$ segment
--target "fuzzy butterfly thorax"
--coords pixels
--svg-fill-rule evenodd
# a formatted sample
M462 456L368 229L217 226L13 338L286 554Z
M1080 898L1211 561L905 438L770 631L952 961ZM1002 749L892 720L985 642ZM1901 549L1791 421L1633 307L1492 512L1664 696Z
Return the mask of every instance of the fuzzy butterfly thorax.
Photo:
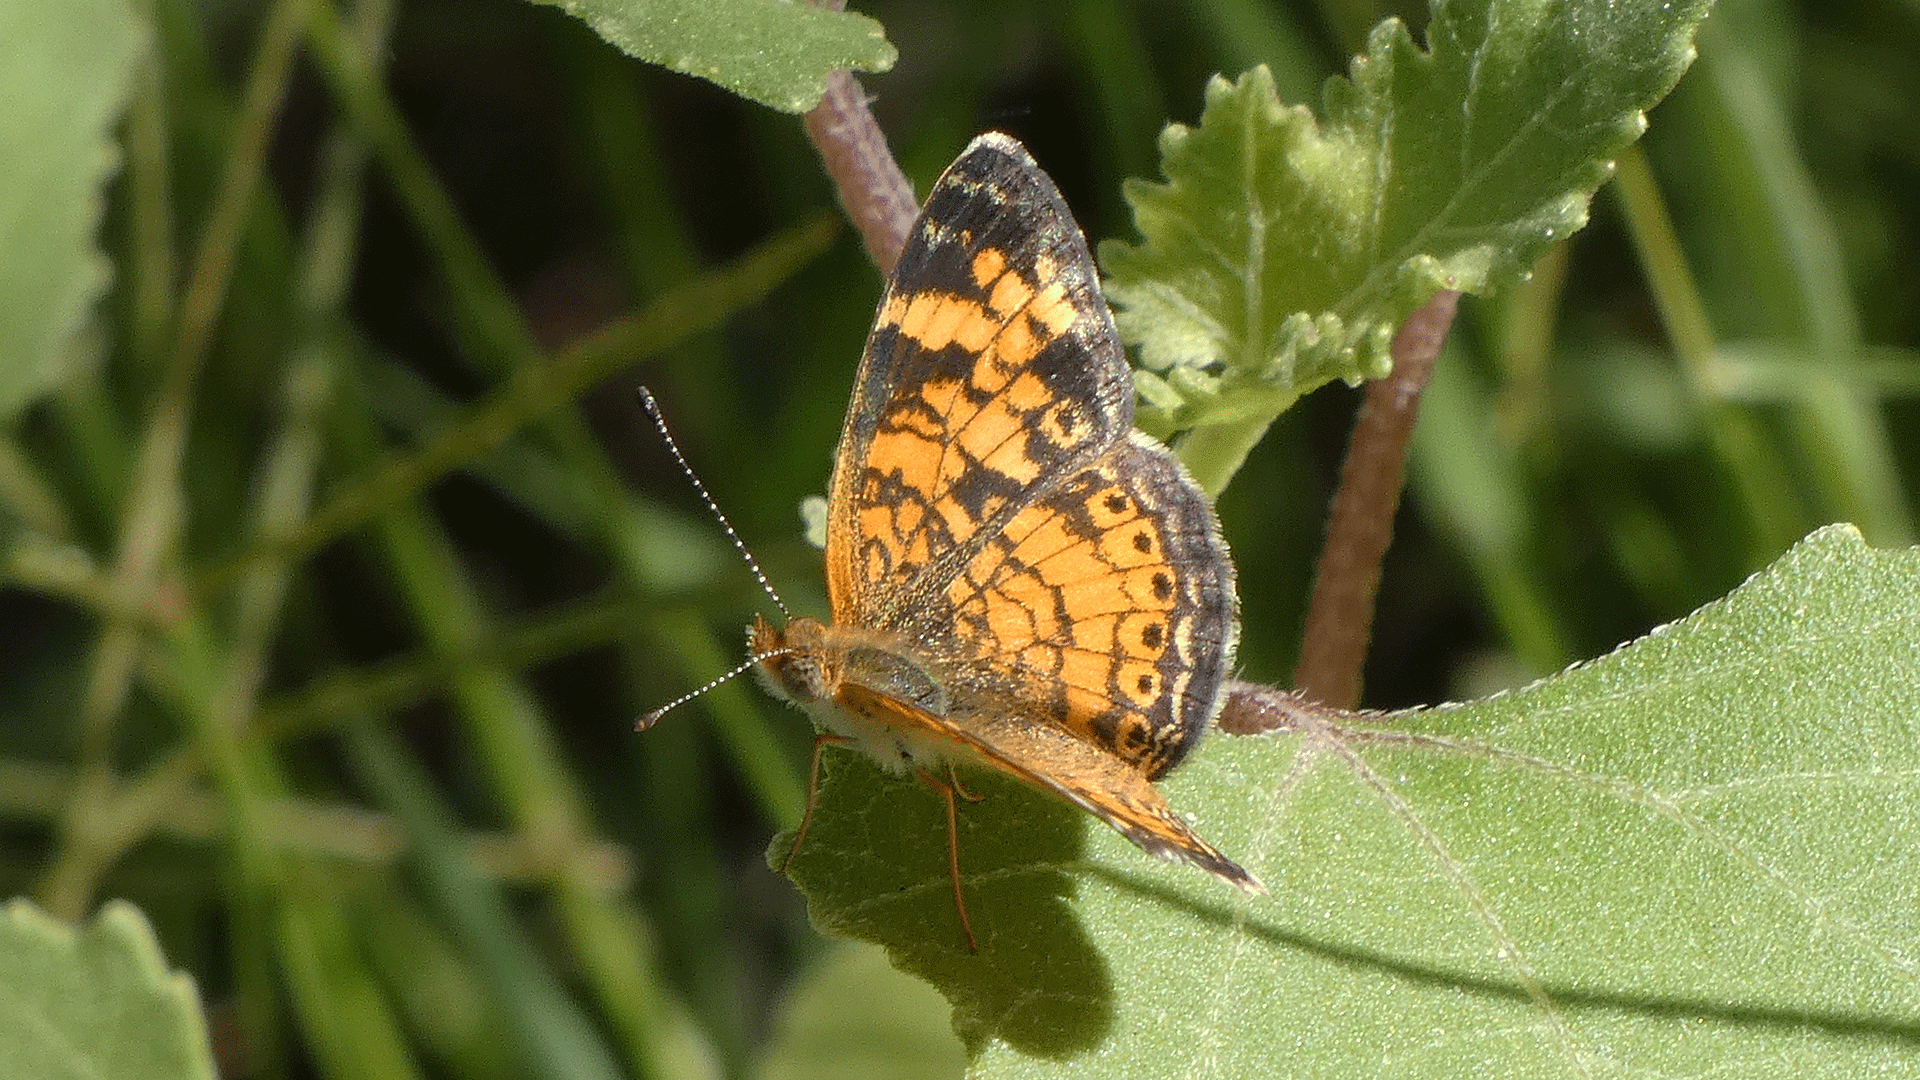
M914 659L898 635L827 625L803 615L778 628L760 617L748 628L750 654L766 657L754 668L761 682L772 693L805 710L823 730L850 741L889 771L900 773L911 767L932 768L954 759L965 760L974 757L948 741L868 715L873 709L858 703L885 700L906 703L939 716L951 709L948 691L928 668Z

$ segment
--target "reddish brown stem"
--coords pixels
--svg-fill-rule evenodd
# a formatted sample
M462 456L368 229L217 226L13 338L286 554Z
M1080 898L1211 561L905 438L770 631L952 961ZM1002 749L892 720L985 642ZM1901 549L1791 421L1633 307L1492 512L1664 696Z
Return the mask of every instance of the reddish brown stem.
M1354 708L1360 700L1363 670L1382 565L1404 481L1405 459L1420 399L1452 322L1460 293L1444 289L1403 323L1392 346L1393 374L1370 384L1351 436L1338 490L1332 504L1294 681L1303 697L1337 708Z
M1237 680L1228 680L1225 701L1216 723L1222 732L1237 735L1253 735L1271 732L1296 732L1313 730L1331 711L1317 707L1298 692Z
M832 72L822 101L804 117L806 129L836 190L841 205L860 234L867 251L883 275L891 275L918 209L911 185L893 157L870 107L864 90L848 71ZM844 0L817 0L816 7L844 8Z

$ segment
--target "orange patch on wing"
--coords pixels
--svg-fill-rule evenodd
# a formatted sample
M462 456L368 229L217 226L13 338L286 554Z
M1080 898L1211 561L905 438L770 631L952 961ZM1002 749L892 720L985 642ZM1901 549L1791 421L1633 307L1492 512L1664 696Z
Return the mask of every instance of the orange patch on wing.
M988 298L988 306L1004 319L1026 305L1035 294L1035 290L1015 272L1001 276L994 284Z
M963 385L960 381L948 379L932 379L923 384L920 389L920 395L934 415L943 418L950 417L962 393Z
M1023 316L1013 319L1002 328L993 345L993 355L996 363L1010 370L1017 370L1030 365L1046 342L1034 335L1031 321Z
M926 415L925 411L910 404L895 409L883 419L882 426L891 426L903 429L931 442L943 441L946 432L938 421Z
M932 560L931 539L927 531L921 530L911 534L911 538L904 547L900 547L896 556L897 564L901 566L923 566Z
M1066 529L1064 521L1058 514L1030 509L1015 515L1002 534L1013 544L1008 555L1031 567L1080 541Z
M1065 605L1070 617L1077 620L1103 615L1123 613L1140 610L1140 606L1128 593L1123 579L1111 573L1085 574L1085 568L1097 564L1092 559L1072 564L1085 575L1061 587L1067 590Z
M956 298L952 303L965 305L964 315L954 328L953 339L962 349L976 356L983 354L990 346L998 332L998 321L977 303Z
M1018 649L1040 638L1037 614L1032 608L1004 592L988 592L981 594L986 608L988 626L996 649L1002 651Z
M1047 409L1040 419L1038 426L1041 433L1057 447L1064 451L1073 449L1085 442L1093 430L1080 407L1070 399L1063 399Z
M1114 637L1117 645L1127 656L1140 660L1155 661L1166 654L1170 636L1165 612L1134 611L1120 617Z
M899 326L900 332L926 349L936 351L957 343L965 352L981 354L993 340L999 323L977 302L961 296L928 290L915 295L909 302Z
M1070 630L1072 644L1078 648L1104 655L1110 655L1114 647L1116 634L1120 624L1119 616L1114 613L1095 615L1077 613L1069 605L1069 615L1072 619Z
M1121 692L1127 696L1137 708L1150 708L1159 696L1162 680L1158 671L1149 663L1131 659L1120 664L1115 680Z
M896 517L890 508L878 504L859 508L857 514L861 535L878 538L884 543L888 543L899 535L896 526Z
M1030 484L1041 476L1044 471L1042 462L1038 461L1027 452L1024 437L1017 437L1004 443L981 462L982 467L988 468L1021 484Z
M1094 742L1091 731L1091 718L1109 712L1114 704L1106 690L1106 679L1107 669L1103 662L1099 670L1097 681L1090 683L1071 683L1065 696L1067 700L1066 719L1068 727L1083 733L1081 738Z
M1047 329L1053 337L1068 332L1080 313L1068 297L1063 283L1054 282L1041 291L1026 308L1028 316Z
M1098 703L1086 712L1096 713L1104 710L1108 703L1105 692L1112 663L1105 657L1094 653L1074 649L1061 651L1060 678L1068 687L1093 692ZM1069 693L1070 699L1076 695Z
M1010 408L1006 398L993 398L958 431L957 444L983 466L1023 484L1031 483L1041 475L1041 464L1026 454L1024 418Z
M1004 251L997 248L985 248L974 256L970 269L974 283L984 289L997 278L1001 277L1005 270L1006 262Z
M1089 589L1118 587L1119 580L1110 567L1098 558L1095 549L1083 539L1075 538L1074 542L1035 562L1034 568L1050 586L1061 587L1071 584Z
M1024 414L1041 409L1056 397L1041 379L1030 372L1023 372L1009 387L1005 396L1008 406Z
M909 568L924 565L931 560L931 538L917 526L924 518L924 510L916 504L907 503L895 508L874 505L861 508L858 515L861 531L885 558L879 558L872 547L863 550L863 576L870 581L886 580Z
M1133 604L1132 610L1164 611L1174 609L1177 592L1177 585L1172 568L1162 565L1139 567L1124 575L1124 591Z
M904 502L897 506L871 505L860 508L858 515L862 534L875 539L897 552L903 551L906 538L918 533L925 518L925 508L917 502Z
M1138 504L1124 488L1116 483L1093 493L1087 500L1086 507L1096 527L1104 531L1111 530L1140 516Z
M930 291L922 291L897 298L902 304L896 323L901 333L917 341L924 340L927 325L940 305L942 296Z
M938 473L941 443L907 430L881 432L873 438L868 458L868 467L883 476L898 473L901 483L909 490L921 492L930 491Z
M942 498L934 502L932 508L941 518L956 543L963 543L972 537L981 521L956 500L951 498Z
M1102 558L1117 568L1129 569L1150 564L1159 565L1164 562L1159 553L1159 543L1154 529L1144 520L1130 523L1101 532L1098 543Z

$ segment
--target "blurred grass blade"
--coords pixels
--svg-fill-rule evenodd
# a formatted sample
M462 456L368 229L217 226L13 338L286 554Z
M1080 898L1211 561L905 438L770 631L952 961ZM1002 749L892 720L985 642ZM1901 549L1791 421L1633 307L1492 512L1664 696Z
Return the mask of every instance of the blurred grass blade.
M370 476L338 493L295 533L243 555L205 576L197 585L203 595L216 594L254 559L293 559L317 549L389 508L413 497L447 473L492 451L524 426L566 405L577 393L609 375L722 322L728 315L757 301L826 248L839 229L834 219L822 216L777 235L727 268L704 276L649 303L640 313L615 322L544 364L524 368L503 387L409 457L392 458Z
M624 1075L592 1024L529 945L497 883L479 871L429 781L407 761L405 749L371 722L349 725L345 743L356 772L378 802L403 823L434 904L479 966L517 1036L513 1041L526 1055L531 1074L561 1080L617 1080Z

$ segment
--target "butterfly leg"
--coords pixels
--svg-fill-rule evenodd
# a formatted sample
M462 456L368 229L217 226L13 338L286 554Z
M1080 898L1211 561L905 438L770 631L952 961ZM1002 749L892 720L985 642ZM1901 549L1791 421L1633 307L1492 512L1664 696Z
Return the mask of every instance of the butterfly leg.
M968 802L975 803L982 801L984 797L970 792L963 787L955 770L949 765L948 774L948 780L957 795Z
M804 812L793 842L778 871L784 875L793 859L800 849L811 823L817 804L817 791L822 753L827 746L852 741L847 737L824 731L816 736L811 754L806 803Z
M923 782L940 794L944 800L949 836L949 868L957 913L969 952L977 952L978 948L966 907L958 859L956 794L966 795L957 784L940 780L915 765L913 772ZM971 802L974 796L965 795Z

